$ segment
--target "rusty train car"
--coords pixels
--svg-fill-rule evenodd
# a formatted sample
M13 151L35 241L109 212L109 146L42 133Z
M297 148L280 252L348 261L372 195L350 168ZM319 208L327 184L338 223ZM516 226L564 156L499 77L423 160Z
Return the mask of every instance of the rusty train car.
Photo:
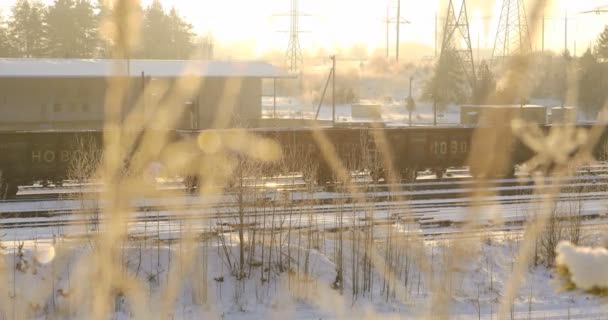
M319 184L329 183L335 180L332 165L327 160L319 146L318 136L322 136L334 150L341 164L351 171L367 171L375 179L380 181L391 170L392 175L405 179L412 179L419 170L431 169L440 177L447 168L469 165L473 150L472 140L476 129L459 127L416 127L414 128L322 128L313 130L305 128L297 129L251 129L248 133L275 141L281 146L283 156L281 169L270 166L266 173L270 175L277 174L279 170L301 171L302 161L314 169L313 181ZM102 149L102 131L13 131L0 133L0 196L5 199L15 197L19 186L41 181L59 183L70 178L70 163L83 152L82 139L84 137L97 148ZM507 167L512 167L527 160L532 156L532 152L517 140L500 142L509 148L510 157ZM174 141L195 141L201 132L213 132L219 136L232 130L199 130L180 131L176 130L170 132L170 139ZM391 164L392 168L386 168L387 163Z

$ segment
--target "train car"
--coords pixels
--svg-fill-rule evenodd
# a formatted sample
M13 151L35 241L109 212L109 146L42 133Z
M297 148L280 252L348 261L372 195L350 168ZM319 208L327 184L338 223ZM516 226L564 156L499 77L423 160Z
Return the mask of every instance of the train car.
M101 150L101 132L97 131L15 131L11 132L0 132L0 197L5 198L15 197L19 185L29 184L35 181L39 181L60 183L68 178L69 167L84 149L85 140L88 148Z
M223 139L234 139L244 134L250 134L275 141L281 148L282 160L265 165L264 174L270 176L286 172L302 172L305 178L320 185L338 181L337 168L342 168L348 172L367 171L375 181L386 180L388 174L397 179L414 180L416 172L429 169L441 177L449 167L469 166L472 175L479 177L492 177L512 175L514 166L525 162L534 156L534 152L514 136L509 128L426 127L400 128L325 128L282 129L278 128L261 129L189 130L162 132L158 134L169 134L169 141L181 144L181 152L186 151L188 160L172 171L183 176L193 189L198 181L197 172L205 158L205 149ZM102 131L54 131L32 131L0 132L0 195L3 199L15 197L19 185L27 185L37 181L59 184L68 179L77 179L72 172L79 159L93 150L95 159L102 159ZM605 131L593 152L598 159L606 158L607 136ZM178 156L175 148L167 148L156 161L170 163L163 160ZM130 159L128 155L124 160L127 167ZM201 139L210 135L215 139ZM551 126L544 126L543 130L549 130Z
M383 179L390 170L394 176L406 179L415 178L415 172L426 169L434 170L439 177L444 173L446 168L465 165L470 157L471 145L474 129L470 128L322 128L313 130L309 128L291 129L271 129L253 129L246 132L275 141L281 146L283 157L280 165L269 166L265 174L272 175L282 170L309 173L306 177L317 183L322 184L335 181L338 177L334 175L336 164L326 160L332 155L336 156L339 164L349 171L368 171L375 180ZM0 168L3 199L15 196L18 185L25 185L37 181L60 183L70 177L74 160L82 157L87 150L102 149L102 131L22 131L0 133ZM190 143L188 150L192 150L190 157L194 162L193 167L199 166L196 159L203 159L200 142L193 142L202 134L213 134L222 137L245 129L223 130L189 131L171 131L170 140ZM183 167L183 175L193 175L192 170ZM308 170L303 170L303 164L309 166Z

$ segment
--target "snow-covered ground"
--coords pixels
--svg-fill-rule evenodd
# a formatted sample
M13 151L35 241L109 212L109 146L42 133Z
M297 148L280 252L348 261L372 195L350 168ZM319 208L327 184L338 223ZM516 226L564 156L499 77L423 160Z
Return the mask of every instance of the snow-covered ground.
M318 105L306 105L293 97L277 97L276 113L277 118L290 119L314 119ZM371 104L381 105L382 115L381 121L390 126L405 126L409 125L409 114L406 109L404 101L398 101L390 103L386 103L381 101L367 101ZM425 126L432 125L434 120L433 104L428 102L416 101L416 109L412 114L412 126ZM437 112L437 124L443 126L457 126L461 124L460 105L449 105L443 110ZM351 108L351 104L340 104L336 106L336 122L368 122L380 121L377 119L356 118L352 116ZM272 97L264 97L262 101L262 109L263 117L268 118L272 118L274 113L274 102ZM530 100L530 104L545 106L549 108L561 106L561 102L554 99L542 99L539 98ZM331 120L332 114L332 108L331 104L324 103L319 112L319 120ZM579 123L586 123L595 121L596 117L592 115L586 115L580 112L577 115Z
M451 260L453 247L464 248L451 241L426 241L422 247L426 260L431 263L430 268L421 267L412 255L396 256L402 267L392 267L396 274L389 274L386 269L376 265L366 280L365 259L350 235L343 242L343 288L336 287L336 250L340 240L327 235L313 246L291 244L293 261L280 256L287 253L287 246L271 243L270 235L258 240L257 252L247 251L247 263L242 274L238 277L238 239L230 238L227 243L217 240L198 241L193 250L179 243L148 241L131 242L122 252L127 273L138 283L137 289L131 288L109 300L114 319L142 318L147 319L167 317L171 319L358 319L366 318L389 319L425 319L442 317L456 319L498 318L498 307L516 261L519 240L507 234L466 246L463 260ZM29 243L20 250L9 247L5 249L3 274L5 287L1 295L0 319L48 318L89 318L92 314L92 298L97 294L95 280L95 246L62 239L52 243L45 242ZM505 316L515 319L605 319L608 311L603 299L593 297L581 291L566 292L551 270L539 266L529 269L516 296L511 313ZM386 245L376 244L379 255L384 256Z
M472 198L456 196L416 200L398 200L419 193L440 193L447 191L440 189L404 191L394 200L377 201L370 205L343 202L338 193L291 191L285 202L247 208L251 214L240 221L234 208L205 208L199 197L140 199L135 205L165 207L131 213L127 224L128 240L118 245L115 258L102 255L108 247L93 240L108 233L107 216L99 215L100 222L87 221L87 214L70 214L42 217L0 219L0 234L4 261L0 266L0 282L7 285L0 292L0 319L90 318L105 280L113 283L108 304L112 318L229 319L312 319L411 318L488 319L499 318L497 313L510 281L522 280L510 313L501 315L508 319L607 319L606 301L582 291L565 291L563 282L552 270L541 265L528 267L522 277L512 277L522 243L521 228L504 226L507 221L522 221L533 215L542 196L529 194L497 195L479 199L474 211L470 207ZM606 206L607 192L596 191L585 193L561 193L559 210L575 209L580 215L595 217L583 223L581 243L601 245ZM82 206L78 200L56 200L47 202L33 202L50 210ZM432 221L470 222L473 211L476 224L467 226L433 225ZM30 210L32 205L4 203L2 210ZM107 269L130 277L122 280L103 278ZM317 200L335 199L336 203L319 204L293 201L313 198ZM559 181L565 186L599 184L576 181ZM367 196L387 196L389 191L372 191ZM448 191L471 192L465 185ZM286 196L273 192L258 197ZM232 194L216 201L236 200ZM183 210L171 209L174 205L184 205ZM242 241L238 233L241 225L244 231ZM35 228L26 223L40 223ZM88 203L92 208L100 203ZM414 216L420 223L411 222Z
M314 119L318 105L312 106L313 105L306 106L295 98L291 97L278 97L276 109L277 118L292 119ZM401 126L408 125L409 115L404 104L394 103L392 104L382 104L382 121L390 125L397 125ZM416 111L412 113L412 125L428 125L433 123L433 109L432 104L420 102L417 106ZM446 110L438 113L438 123L442 125L458 125L460 122L460 106L451 105L446 108ZM353 118L350 104L336 105L336 122L345 122L373 121L373 119ZM274 107L272 97L265 97L262 102L263 112L263 116L269 118L273 118ZM331 120L332 114L332 108L330 104L325 104L321 106L319 114L319 120Z

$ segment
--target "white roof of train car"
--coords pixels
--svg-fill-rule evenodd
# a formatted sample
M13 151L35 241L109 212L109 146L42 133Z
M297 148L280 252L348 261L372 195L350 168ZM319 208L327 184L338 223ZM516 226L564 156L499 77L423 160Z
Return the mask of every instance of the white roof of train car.
M89 60L79 59L16 59L6 58L0 60L0 78L103 78L119 74L126 75L128 71L131 77L141 77L142 73L146 76L164 78L171 78L183 76L230 78L234 77L257 78L289 78L293 76L283 70L265 62L257 61L227 61L177 60L113 60L93 59Z

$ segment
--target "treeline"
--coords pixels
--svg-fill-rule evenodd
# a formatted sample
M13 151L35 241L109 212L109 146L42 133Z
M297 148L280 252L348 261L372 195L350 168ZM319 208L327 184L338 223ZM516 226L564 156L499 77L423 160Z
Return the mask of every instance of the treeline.
M492 64L482 61L477 65L475 86L471 87L464 74L461 57L454 53L446 54L436 65L433 75L426 84L423 99L436 102L440 109L451 103L460 104L466 103L481 104L513 104L526 103L532 98L549 98L557 100L563 105L576 106L589 115L594 115L608 101L608 25L597 39L593 47L589 49L580 57L573 57L568 51L558 54L547 52L537 52L525 57L515 57L497 64ZM502 83L498 80L501 74L507 75L511 71L511 82ZM519 70L525 65L526 70Z
M92 1L88 0L55 0L50 6L37 1L25 0L17 0L8 17L0 22L0 57L41 58L108 58L110 54L107 44L100 35L100 23L108 12L103 6L103 0ZM195 48L195 36L192 26L181 17L175 9L165 10L158 0L154 0L147 8L141 8L143 16L140 45L132 58L155 59L189 59Z

